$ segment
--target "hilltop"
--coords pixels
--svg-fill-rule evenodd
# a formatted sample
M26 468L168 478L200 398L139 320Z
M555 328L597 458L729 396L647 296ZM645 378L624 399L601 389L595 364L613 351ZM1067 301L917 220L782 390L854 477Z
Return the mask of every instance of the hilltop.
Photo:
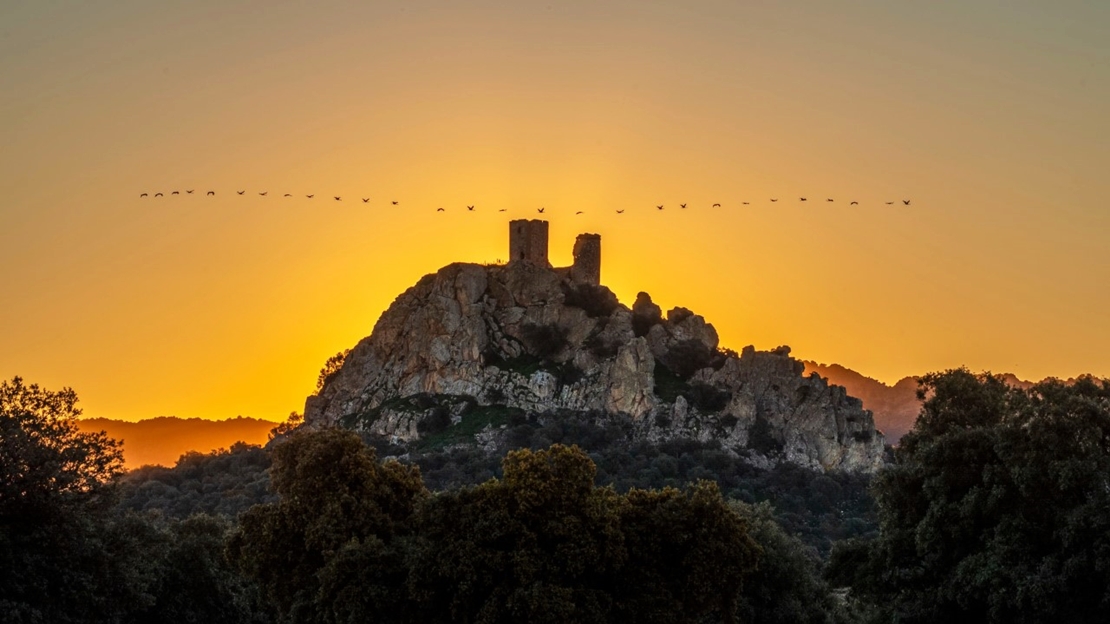
M645 292L631 308L619 303L615 295L600 283L600 236L589 234L577 238L572 267L554 268L547 262L547 222L514 220L510 225L510 262L506 265L453 264L425 277L397 298L377 322L371 334L354 347L338 369L328 376L320 391L306 400L305 423L311 428L341 425L400 444L418 443L435 436L457 443L496 446L515 418L527 414L550 420L568 412L628 427L630 440L657 442L680 439L715 442L764 466L783 461L818 470L874 470L882 463L883 439L861 401L817 375L804 375L804 363L790 357L789 346L761 352L749 346L737 353L720 347L716 330L702 316L679 306L664 314Z

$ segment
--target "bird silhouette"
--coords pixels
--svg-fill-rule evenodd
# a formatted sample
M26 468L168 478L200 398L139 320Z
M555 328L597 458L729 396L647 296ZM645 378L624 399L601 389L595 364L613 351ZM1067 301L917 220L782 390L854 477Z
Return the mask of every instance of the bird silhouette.
M685 203L681 203L683 204L680 204L680 208L685 209L687 207Z
M215 192L213 191L208 191L206 195L209 196L214 196L215 194Z
M189 194L193 194L194 190L186 190L186 193Z
M262 196L266 196L268 192L259 192L259 195Z
M156 193L155 193L154 197L161 197L165 196L162 194L164 193L158 192Z
M895 203L892 201L888 201L884 203L887 205L892 205Z
M499 212L505 212L508 210L506 209L500 209Z
M776 202L779 200L776 198L771 198L770 201L772 202Z
M902 200L904 205L909 206L911 202L911 200Z
M807 201L807 198L805 197L799 197L800 201L803 202Z
M578 211L574 214L579 215L583 214L583 211Z
M370 199L368 198L361 198L363 202L364 203L368 203Z
M285 197L292 197L292 194L288 193L286 193L282 196Z
M721 204L719 203L716 203L712 204L712 207L721 207Z
M306 197L310 199L314 197L314 194L307 194Z
M245 194L245 190L239 190L241 191L237 191L237 194L241 195Z
M476 208L472 205L467 205L468 212L469 211L474 211L475 209Z
M148 197L148 193L144 193L146 192L140 194L140 198L144 197Z
M826 201L829 202L834 202L834 199L830 198L827 198Z
M743 201L742 204L745 205L749 205L749 202L747 201Z
M850 205L857 205L860 203L857 201L852 201L851 200Z
M662 205L658 205L655 207L659 210L663 210L664 208L664 206Z
M170 194L173 195L179 195L179 191L174 191Z
M440 207L438 209L437 207L437 212L444 212L445 210L444 208Z
M618 214L622 214L624 213L624 209L620 209L622 210L616 210L617 215Z
M334 200L337 201L341 201L341 196L334 196Z
M392 205L397 205L400 203L397 201L391 201Z
M545 207L542 207L538 209L538 213L543 214L545 210Z

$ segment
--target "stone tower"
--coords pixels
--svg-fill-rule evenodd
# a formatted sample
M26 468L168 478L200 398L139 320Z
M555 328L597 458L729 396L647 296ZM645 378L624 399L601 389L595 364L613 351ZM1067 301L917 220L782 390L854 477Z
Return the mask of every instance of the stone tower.
M547 221L522 219L510 221L510 257L509 262L525 262L549 268L548 253L548 237L549 225Z
M582 282L596 285L600 285L601 255L601 238L599 234L584 233L577 236L573 249L573 264L571 268L571 280L578 282Z

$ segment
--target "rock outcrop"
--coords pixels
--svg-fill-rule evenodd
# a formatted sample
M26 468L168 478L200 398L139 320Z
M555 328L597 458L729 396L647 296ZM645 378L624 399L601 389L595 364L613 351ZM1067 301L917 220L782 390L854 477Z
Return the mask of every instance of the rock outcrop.
M636 436L657 441L679 437L720 440L727 449L751 454L756 461L788 461L824 470L873 470L882 462L883 442L868 411L840 387L828 385L820 376L802 376L803 364L789 356L788 347L762 353L748 347L740 354L719 350L716 331L704 318L680 307L666 315L642 292L632 309L619 304L608 288L576 279L567 271L519 261L505 266L453 264L425 277L397 298L317 395L307 398L304 418L310 428L343 424L408 443L422 436L421 424L435 418L456 423L465 418L468 405L512 407L534 412L573 410L629 419Z

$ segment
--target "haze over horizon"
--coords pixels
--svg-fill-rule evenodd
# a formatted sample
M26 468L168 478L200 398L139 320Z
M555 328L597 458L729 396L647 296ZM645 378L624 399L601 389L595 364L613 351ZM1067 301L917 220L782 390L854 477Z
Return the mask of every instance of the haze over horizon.
M1110 378L1110 334L1103 327L1110 304L1110 176L1110 5L1085 2L897 5L870 0L841 3L470 2L160 3L114 0L97 4L9 3L0 8L0 273L0 377L77 390L86 416L136 420L162 415L223 419L240 415L276 421L301 408L325 359L362 339L394 298L424 275L455 261L490 262L507 257L507 220L542 215L550 220L552 263L567 266L576 233L602 234L602 280L628 305L644 290L664 309L685 306L715 325L726 348L791 346L796 358L838 364L884 382L961 365L1036 380L1089 373Z

